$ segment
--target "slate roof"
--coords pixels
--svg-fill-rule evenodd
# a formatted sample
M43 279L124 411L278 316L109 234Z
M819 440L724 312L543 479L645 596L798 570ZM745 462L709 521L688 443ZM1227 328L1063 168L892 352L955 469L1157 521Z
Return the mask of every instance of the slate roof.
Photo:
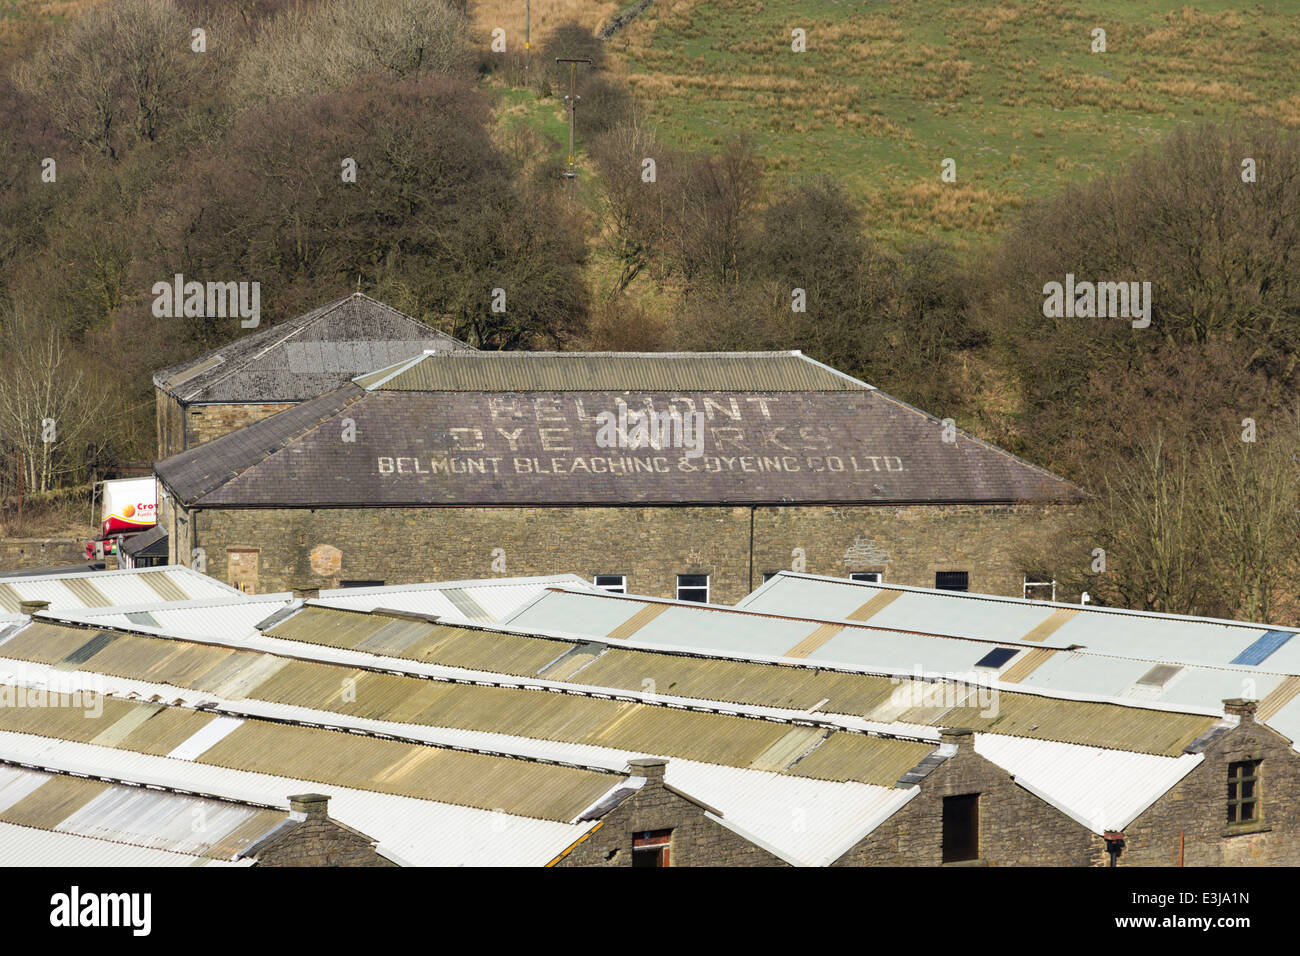
M717 356L582 354L541 353L547 380L568 368L571 380L566 389L492 391L477 384L456 392L445 386L487 353L427 355L389 370L389 376L363 376L355 383L160 462L155 473L183 504L207 507L339 507L532 505L990 503L1078 499L1083 492L1067 481L963 433L945 442L940 421L862 383L846 388L851 379L795 353L748 354L743 363L719 362ZM605 447L598 443L601 412L615 413L621 401L630 408L693 410L704 416L703 454L693 458L684 447ZM587 390L592 382L605 387L616 370L634 361L659 388L653 391ZM505 385L529 378L528 353L517 353L508 375L496 374ZM421 376L444 387L416 392L401 378L419 367ZM793 390L799 376L827 384L825 388ZM767 389L744 389L743 367ZM669 389L675 368L687 386ZM771 388L776 378L792 380L786 391ZM809 366L797 375L791 359Z
M156 525L148 530L124 540L121 548L123 552L135 557L166 557L168 553L168 535L166 529L161 525Z
M471 347L359 292L239 339L199 357L159 371L154 375L155 386L184 403L294 402L312 398L336 388L356 376L431 349L441 351L473 351Z

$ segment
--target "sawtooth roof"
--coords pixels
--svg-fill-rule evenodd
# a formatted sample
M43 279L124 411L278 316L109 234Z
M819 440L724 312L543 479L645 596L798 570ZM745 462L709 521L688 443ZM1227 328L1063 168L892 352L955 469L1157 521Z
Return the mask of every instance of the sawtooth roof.
M1078 486L960 431L946 436L941 421L871 387L794 352L720 355L593 353L436 353L416 357L156 464L157 475L184 505L208 507L352 507L529 505L1006 503L1079 499ZM601 413L616 415L623 405L632 411L647 407L703 415L704 444L698 457L670 441L614 448L601 433Z
M429 350L448 351L473 351L468 345L359 292L234 341L208 353L156 372L154 384L183 403L266 403L303 401L334 389L355 376Z

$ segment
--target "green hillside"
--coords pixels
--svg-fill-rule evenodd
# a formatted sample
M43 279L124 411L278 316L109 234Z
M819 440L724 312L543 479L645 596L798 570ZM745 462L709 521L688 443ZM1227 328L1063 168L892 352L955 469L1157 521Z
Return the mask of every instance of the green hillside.
M885 235L945 232L958 242L977 241L1004 226L1024 199L1108 169L1179 125L1232 116L1252 116L1300 127L1300 97L1295 66L1300 60L1300 3L1241 4L1218 0L1191 5L1175 0L971 3L960 0L895 0L885 3L844 0L659 0L609 44L615 62L666 141L706 149L739 132L754 137L770 169L782 175L822 171L842 179L867 205L873 225ZM957 183L940 182L940 163L949 156L956 161ZM806 30L807 51L791 52L792 30ZM1105 29L1106 53L1091 53L1094 28Z

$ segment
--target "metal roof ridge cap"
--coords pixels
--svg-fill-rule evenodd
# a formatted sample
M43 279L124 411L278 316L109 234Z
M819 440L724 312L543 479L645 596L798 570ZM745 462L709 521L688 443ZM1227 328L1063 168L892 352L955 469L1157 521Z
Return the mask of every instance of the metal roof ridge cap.
M359 379L374 375L389 369L394 369L391 373L368 385L357 385L368 393L377 390L389 381L430 357L441 353L423 351L411 358L403 360L385 367L358 375L348 381L357 384Z
M1095 613L1111 613L1188 622L1205 623L1265 630L1289 630L1300 636L1300 627L1225 619L1086 604L1044 601L978 592L960 592L887 582L861 582L833 576L782 569L771 579L763 583L746 597L750 597L782 576L833 583L847 586L891 589L900 591L941 596L954 599L995 601L1025 606L1063 608Z
M74 770L43 763L35 763L22 759L9 756L0 750L0 764L52 775L99 781L115 786L120 786L143 790L160 791L176 796L186 796L232 804L263 810L270 810L288 813L287 807L263 803L244 798L191 789L157 779L144 779L147 775L124 777L97 774L88 776L84 771ZM138 845L119 840L109 840L104 837L82 834L71 834L111 842ZM44 761L49 760L49 754L41 754L39 760ZM63 742L68 738L52 738ZM34 827L43 830L52 828ZM20 731L9 731L15 733L24 733ZM186 853L182 855L198 855Z
M536 582L543 592L552 582L558 586L562 583L570 587L574 587L574 581L565 579L577 578L581 582L580 576L569 573L550 575L523 575L505 578L483 578L452 581L418 582L408 584L378 585L363 587L357 587L320 589L322 593L329 591L332 598L346 594L357 595L380 592L390 592L405 591L418 592L500 586L522 586L529 583ZM588 593L575 587L579 593Z
M880 391L877 387L865 382L806 355L800 350L793 350L790 354L797 357L806 362L829 372L833 375L841 378L860 386L865 390L872 391Z
M932 639L955 640L1033 648L1071 649L1071 646L1056 646L1040 641L1026 641L1020 638L993 638L956 634L949 634L873 624L869 621L808 617L791 613L722 604L695 602L676 599L608 592L600 593L601 589L586 591L556 585L545 590L577 594L582 596L618 599L752 615L776 620L795 621L817 624L837 624L855 628L918 636Z
M147 602L128 605L107 605L90 608L66 609L88 618L103 617L134 612L199 609L213 607L246 607L292 600L292 592L276 592L267 594L246 595L249 600L232 600L226 596L221 596L174 601Z

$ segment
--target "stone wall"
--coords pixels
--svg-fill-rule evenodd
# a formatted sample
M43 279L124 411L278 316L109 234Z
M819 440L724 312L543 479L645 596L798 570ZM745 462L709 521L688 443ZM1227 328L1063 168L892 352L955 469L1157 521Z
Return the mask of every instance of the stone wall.
M346 580L376 580L389 584L573 572L589 579L597 574L626 574L630 593L674 598L677 574L709 574L712 602L734 603L762 582L762 573L786 568L842 577L855 570L883 570L887 582L933 588L937 570L968 570L971 590L1022 597L1022 575L1017 559L1023 545L1049 530L1056 509L1030 506L831 507L571 507L197 510L197 546L205 550L208 574L233 584L232 570L255 592L281 591L295 584L331 588ZM181 542L183 529L172 530L173 541Z
M921 793L835 862L836 866L942 866L943 797L978 793L978 861L951 865L1017 866L1024 865L1098 866L1107 862L1104 840L1049 804L1017 785L1008 773L973 751L973 735L945 735L945 742L956 743L959 750L921 781Z
M601 827L580 842L556 862L557 866L632 866L634 835L641 832L670 830L669 866L785 866L785 862L706 816L707 808L685 797L664 784L665 762L656 760L634 761L632 772L645 775L647 784L604 816Z
M357 867L390 867L396 864L377 853L370 838L327 817L327 797L315 793L291 798L291 807L299 820L292 826L270 838L264 845L252 848L256 866L277 867L308 866Z
M158 454L159 460L204 443L291 407L298 403L246 403L181 405L174 397L156 389L156 420L159 439Z
M1300 758L1286 738L1254 721L1254 704L1238 709L1242 723L1207 746L1202 763L1126 828L1119 865L1179 866L1180 857L1184 866L1234 866L1257 865L1290 866L1300 864ZM1260 760L1260 819L1256 824L1228 825L1227 814L1228 767L1232 762Z
M85 539L45 538L11 538L0 540L0 572L33 569L62 567L87 563L84 549Z

